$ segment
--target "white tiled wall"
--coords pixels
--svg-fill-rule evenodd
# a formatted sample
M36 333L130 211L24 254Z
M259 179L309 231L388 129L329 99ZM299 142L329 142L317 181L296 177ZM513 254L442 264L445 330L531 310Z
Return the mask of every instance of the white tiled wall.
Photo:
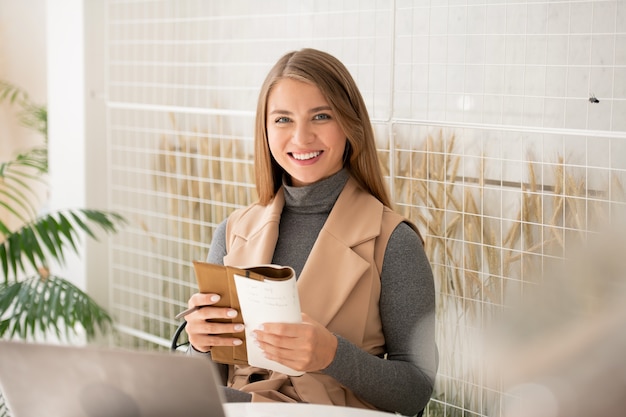
M156 340L165 345L176 324L172 317L196 288L189 262L206 256L213 227L234 208L248 203L251 196L251 138L256 95L266 72L282 53L305 46L323 49L342 59L357 80L370 110L395 204L423 228L437 280L439 345L442 365L429 415L504 415L499 401L502 388L492 386L475 367L474 337L495 311L537 277L527 265L540 265L541 270L573 244L575 233L591 228L601 208L614 223L625 215L623 192L626 181L626 2L619 0L570 1L408 0L263 0L109 0L107 4L107 68L108 145L110 149L111 208L125 213L136 223L118 237L111 253L111 306L123 332L133 336L119 343L137 345ZM506 236L515 224L525 231L512 244ZM541 213L518 218L532 200ZM559 245L537 244L555 236ZM434 197L441 188L451 190L437 201ZM581 186L564 191L570 179ZM567 201L565 211L556 211L561 201ZM494 253L498 262L487 262Z

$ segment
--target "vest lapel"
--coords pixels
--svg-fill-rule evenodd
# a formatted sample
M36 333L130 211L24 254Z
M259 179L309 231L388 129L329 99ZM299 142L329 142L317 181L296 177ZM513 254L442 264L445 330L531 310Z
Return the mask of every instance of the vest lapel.
M354 179L350 178L331 212L316 241L298 280L298 287L302 309L325 326L333 319L351 293L355 286L372 265L355 250L358 245L376 238L380 233L380 222L383 208L382 204L358 188ZM369 300L364 298L363 303L367 304Z
M374 259L375 238L379 236L382 227L383 207L380 202L358 187L356 181L350 178L341 193L318 237L297 282L302 310L319 322L371 353L376 355L382 353L385 342L378 310L378 303L380 292L380 280ZM229 385L238 384L237 377L243 382L242 390L253 393L253 402L264 396L269 401L286 401L285 395L299 402L332 404L364 408L375 408L362 400L330 376L319 373L308 373L294 378L270 372L269 381L247 384L247 376L257 371L256 367L230 367ZM231 214L233 229L227 229L227 239L228 255L223 259L226 265L246 265L271 262L278 237L280 217L284 204L282 189L268 206L254 205ZM275 385L264 387L262 392L256 392L258 385L267 382ZM281 382L279 388L274 380Z
M312 249L297 282L302 310L325 326L334 318L352 292L355 286L373 265L359 253L359 245L368 242L373 245L373 241L380 233L383 204L359 188L355 180L350 178L339 196ZM268 206L252 206L249 213L243 213L233 225L231 232L231 243L227 254L224 258L224 264L234 266L246 266L271 263L278 236L280 217L285 203L282 187ZM370 299L362 299L363 304L369 303Z
M231 242L228 248L228 252L224 259L224 264L231 266L247 266L271 263L278 238L280 217L284 206L284 192L281 187L272 201L266 206L253 205L246 210L250 212L240 216L237 221L233 224L231 232Z

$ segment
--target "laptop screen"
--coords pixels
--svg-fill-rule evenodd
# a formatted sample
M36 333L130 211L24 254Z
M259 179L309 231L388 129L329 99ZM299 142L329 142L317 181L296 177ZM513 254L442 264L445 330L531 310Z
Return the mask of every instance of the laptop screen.
M224 417L223 400L214 364L204 358L191 357L181 353L144 352L106 348L68 346L0 341L0 389L12 417L48 416L53 417L169 417L177 416L194 417Z

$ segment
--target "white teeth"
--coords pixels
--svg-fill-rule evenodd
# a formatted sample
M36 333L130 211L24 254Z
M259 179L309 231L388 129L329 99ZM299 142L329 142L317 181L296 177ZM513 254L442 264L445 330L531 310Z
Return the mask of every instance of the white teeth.
M300 160L306 160L314 158L320 155L322 153L319 151L315 152L301 153L300 154L294 153L292 153L292 155L295 159Z

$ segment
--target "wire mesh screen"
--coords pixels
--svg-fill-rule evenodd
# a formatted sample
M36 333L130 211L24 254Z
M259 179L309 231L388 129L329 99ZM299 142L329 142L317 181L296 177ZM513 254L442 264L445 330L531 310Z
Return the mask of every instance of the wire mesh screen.
M234 209L251 203L255 197L252 169L252 133L257 92L270 66L285 51L306 45L342 52L356 76L360 74L363 93L372 105L372 113L386 119L390 116L392 10L384 3L355 3L359 16L351 9L314 3L274 2L275 7L249 2L172 1L168 2L112 1L107 4L108 131L111 153L111 205L134 220L134 226L118 236L114 245L111 278L113 309L118 315L119 327L133 337L124 343L144 344L143 340L164 345L176 326L173 317L196 288L190 261L206 257L214 227ZM322 23L326 29L322 37L317 30ZM287 28L275 23L281 20L289 21Z
M398 0L291 1L109 0L106 5L108 142L110 153L110 206L130 218L132 225L113 239L110 270L111 309L119 326L119 345L146 348L166 347L178 323L173 318L196 288L191 261L206 258L214 228L234 209L255 201L252 137L257 92L267 71L281 54L304 46L326 50L342 60L358 82L373 119L379 151L396 209L418 224L426 240L426 248L435 276L437 292L437 335L441 364L428 414L432 416L503 416L505 392L498 378L490 378L482 332L516 299L542 280L547 271L560 264L569 250L609 223L616 224L625 217L626 142L626 5L621 1L443 2ZM578 291L601 293L597 285L584 280ZM571 291L562 302L577 299ZM529 338L539 330L525 332Z
M119 311L118 324L127 332L140 335L138 341L146 338L164 345L172 335L176 324L173 319L177 312L186 306L186 301L195 287L190 261L205 258L211 240L213 228L236 207L249 204L254 198L250 142L222 128L225 123L250 123L247 116L207 115L199 117L184 115L179 122L176 111L129 109L120 104L109 112L111 150L112 154L111 179L113 208L124 212L133 224L117 237L113 249L111 292L114 311Z

